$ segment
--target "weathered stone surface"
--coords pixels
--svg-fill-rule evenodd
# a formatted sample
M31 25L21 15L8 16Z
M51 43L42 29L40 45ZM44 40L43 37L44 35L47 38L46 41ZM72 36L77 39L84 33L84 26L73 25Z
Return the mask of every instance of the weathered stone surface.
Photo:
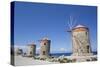
M29 44L28 47L27 56L31 57L35 57L36 51L36 45L34 44Z
M73 53L72 55L77 56L83 56L87 55L85 56L92 55L91 50L90 44L89 33L89 29L86 27L82 25L80 26L76 26L76 27L72 29L72 41L73 47L72 45ZM81 28L81 26L82 26L82 27Z
M46 38L43 38L40 42L40 58L49 58L50 48L50 43L51 41Z

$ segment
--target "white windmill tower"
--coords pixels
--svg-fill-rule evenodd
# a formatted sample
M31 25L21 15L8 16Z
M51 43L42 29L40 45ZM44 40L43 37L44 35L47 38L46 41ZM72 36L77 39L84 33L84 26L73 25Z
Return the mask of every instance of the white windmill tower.
M92 55L90 45L89 33L89 29L88 28L84 26L79 24L76 26L75 27L76 23L76 21L71 15L68 22L68 26L70 30L68 32L72 33L71 34L72 42L72 53L73 51L72 55L75 56L85 56Z

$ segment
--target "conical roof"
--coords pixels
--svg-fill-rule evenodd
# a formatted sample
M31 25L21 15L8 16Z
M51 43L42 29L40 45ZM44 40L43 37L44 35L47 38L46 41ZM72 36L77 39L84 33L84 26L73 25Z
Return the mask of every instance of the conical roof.
M73 28L78 28L82 27L87 28L83 25L79 25L81 24L77 25L77 26Z
M48 40L48 37L45 37L41 40Z

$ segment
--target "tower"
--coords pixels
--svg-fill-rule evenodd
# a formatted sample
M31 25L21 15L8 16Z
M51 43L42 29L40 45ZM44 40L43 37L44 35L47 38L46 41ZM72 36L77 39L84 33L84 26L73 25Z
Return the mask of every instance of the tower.
M44 39L40 40L40 58L49 58L50 50L50 42L52 41L47 39L49 38L42 38Z
M31 57L35 57L36 51L36 45L34 44L30 44L29 43L28 48L27 56Z
M22 55L23 54L23 50L19 48L16 48L15 51L15 55Z
M71 32L72 36L72 44L73 54L71 55L78 56L87 56L92 54L91 51L90 43L89 34L89 29L86 27L82 25L77 25L77 26L73 28Z

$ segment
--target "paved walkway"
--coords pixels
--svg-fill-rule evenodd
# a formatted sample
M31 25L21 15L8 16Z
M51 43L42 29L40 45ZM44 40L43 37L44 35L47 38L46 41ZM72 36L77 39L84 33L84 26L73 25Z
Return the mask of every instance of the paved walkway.
M51 62L39 60L35 60L32 58L25 57L19 56L15 56L15 66L19 66L32 65L39 65L50 64L57 63L55 62Z

